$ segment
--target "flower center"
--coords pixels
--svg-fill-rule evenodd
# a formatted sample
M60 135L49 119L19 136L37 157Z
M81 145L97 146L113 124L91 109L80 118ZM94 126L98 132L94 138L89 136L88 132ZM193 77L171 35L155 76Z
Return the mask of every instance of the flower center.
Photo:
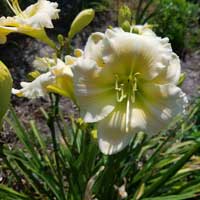
M134 73L136 74L131 74L127 77L120 81L119 75L117 74L115 74L115 84L116 98L117 102L121 102L126 99L126 100L130 100L133 104L135 101L135 94L137 90L138 82L138 78L137 78L140 73Z
M141 74L137 72L137 73L132 74L132 73L127 77L122 79L122 81L120 81L119 75L116 74L115 77L115 83L116 99L118 103L125 101L126 103L126 123L125 128L126 126L126 132L130 131L129 130L130 118L130 108L131 104L135 103L136 97L136 92L138 88L138 76Z

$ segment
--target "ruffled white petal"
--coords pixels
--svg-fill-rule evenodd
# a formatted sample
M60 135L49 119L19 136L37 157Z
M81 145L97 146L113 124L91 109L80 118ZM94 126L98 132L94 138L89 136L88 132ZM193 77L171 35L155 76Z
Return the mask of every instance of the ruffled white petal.
M114 154L124 149L130 142L130 141L134 134L135 134L139 131L147 129L146 128L146 117L144 111L137 105L131 106L129 116L130 121L128 130L127 132L126 121L126 117L127 113L126 112L125 105L123 105L118 107L110 114L105 119L101 120L98 124L98 135L99 147L102 153L107 154L109 155Z
M29 82L21 82L21 87L23 88L19 90L15 89L12 90L12 93L17 95L19 96L23 96L32 99L36 98L43 97L47 94L47 90L46 87L51 84L53 84L55 80L55 76L50 72L48 72L46 73L41 75L34 80L35 81Z
M30 27L37 28L52 28L54 27L52 21L52 19L58 19L59 17L58 13L61 10L57 9L58 5L57 3L48 1L46 0L39 0L38 2L28 7L23 11L21 15L19 15L15 16L16 21L17 21L22 24L32 26Z
M128 75L131 71L135 72L139 72L143 78L147 80L151 80L157 76L167 67L172 56L172 50L167 38L162 39L157 37L150 37L148 36L129 33L124 32L119 34L111 30L107 30L105 34L105 38L102 40L103 44L102 51L102 55L105 66L104 68L109 75L115 74ZM157 48L151 48L155 46Z
M176 85L178 82L181 72L180 60L178 56L174 53L172 54L172 58L169 62L169 65L152 81L155 83L161 84L165 84L169 83L174 84Z
M106 119L108 118L106 118L98 123L98 142L100 151L104 154L109 155L115 154L121 151L122 150L129 144L132 137L132 134L127 134L123 132L120 131L120 129L115 128L111 125L107 124L109 123ZM121 121L118 122L121 123Z
M64 62L60 59L54 59L46 57L40 58L39 57L34 60L33 65L35 68L41 71L46 71L48 70L51 71L56 77L66 75L70 77L73 77L73 74L71 68L71 66L75 61L77 59L71 56L66 56L66 64L65 62ZM67 58L67 57L74 58L74 60L69 62L69 58Z
M100 67L104 67L104 62L102 58L102 53L101 49L103 48L102 39L104 38L104 34L102 33L97 32L92 34L91 35L88 40L85 47L84 52L84 57L87 58L94 60L98 65Z
M58 77L59 76L67 75L68 76L72 78L73 76L72 70L71 69L71 65L68 65L64 63L61 59L57 59L56 62L56 64L55 65L51 67L50 71Z
M148 133L155 134L159 132L161 130L165 129L176 115L179 114L184 111L185 107L187 103L187 99L185 95L181 90L181 89L172 84L167 84L163 85L147 83L142 85L142 92L138 95L140 95L138 98L145 114L146 116L146 130Z
M95 122L100 120L104 118L114 109L116 103L116 99L114 94L113 96L113 88L108 86L105 86L103 83L104 80L99 76L99 72L100 72L102 68L99 68L96 64L96 62L88 59L79 59L74 65L72 68L74 76L75 95L76 95L78 103L81 108L81 112L82 116L86 122Z

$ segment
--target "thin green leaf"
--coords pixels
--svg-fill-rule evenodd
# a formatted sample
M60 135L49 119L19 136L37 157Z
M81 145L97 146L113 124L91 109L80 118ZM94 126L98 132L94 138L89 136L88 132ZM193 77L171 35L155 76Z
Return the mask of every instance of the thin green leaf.
M29 196L24 195L26 194L20 193L4 185L0 184L0 196L1 194L1 193L5 193L5 194L9 196L7 197L12 197L13 199L17 198L15 199L25 200L29 200L31 199L27 197Z
M183 200L187 199L188 200L190 198L196 197L200 196L200 195L195 193L196 192L190 192L188 193L175 195L163 196L163 197L161 196L157 197L143 198L140 200Z
M143 196L144 197L149 196L158 188L165 183L165 181L169 179L171 177L176 174L179 169L181 169L190 158L190 157L198 151L200 147L200 144L196 143L195 143L185 155L178 161L167 170L165 174L162 175L159 180L154 183L147 188Z

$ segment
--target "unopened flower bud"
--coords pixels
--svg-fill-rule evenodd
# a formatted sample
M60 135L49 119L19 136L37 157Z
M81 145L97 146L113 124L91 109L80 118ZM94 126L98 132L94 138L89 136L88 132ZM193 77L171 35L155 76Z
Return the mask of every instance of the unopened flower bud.
M0 125L1 127L1 123L2 119L8 108L10 100L12 85L12 79L9 71L5 65L0 60L0 93L1 97L0 100Z
M126 21L126 25L128 21L130 25L131 18L131 14L132 15L129 7L125 5L123 5L119 10L118 18L118 22L119 26L123 28L122 26Z
M123 22L121 26L122 29L126 32L130 32L131 26L129 22L129 20L128 22L127 20Z
M69 38L73 38L75 34L77 34L79 32L89 24L93 19L95 15L95 11L92 9L86 9L82 11L81 11L76 17L72 23L70 29L69 33L68 34Z

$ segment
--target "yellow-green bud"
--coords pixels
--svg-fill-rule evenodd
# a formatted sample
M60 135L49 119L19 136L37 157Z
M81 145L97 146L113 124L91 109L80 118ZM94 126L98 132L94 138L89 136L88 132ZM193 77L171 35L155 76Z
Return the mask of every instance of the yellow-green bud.
M130 32L131 26L129 22L130 21L125 20L122 24L121 27L125 32Z
M118 20L118 24L121 28L122 26L126 20L127 21L130 23L131 21L131 15L132 15L129 7L125 5L124 5L119 9Z
M0 60L0 125L1 127L1 123L2 119L8 108L10 100L12 85L12 78L9 71L5 65Z
M93 19L95 15L95 11L92 9L86 9L82 11L76 16L76 17L73 21L71 25L70 30L68 34L68 36L69 38L73 38L75 34L77 34L79 32L89 24Z
M62 34L59 34L57 37L58 41L61 46L64 46L64 38Z

